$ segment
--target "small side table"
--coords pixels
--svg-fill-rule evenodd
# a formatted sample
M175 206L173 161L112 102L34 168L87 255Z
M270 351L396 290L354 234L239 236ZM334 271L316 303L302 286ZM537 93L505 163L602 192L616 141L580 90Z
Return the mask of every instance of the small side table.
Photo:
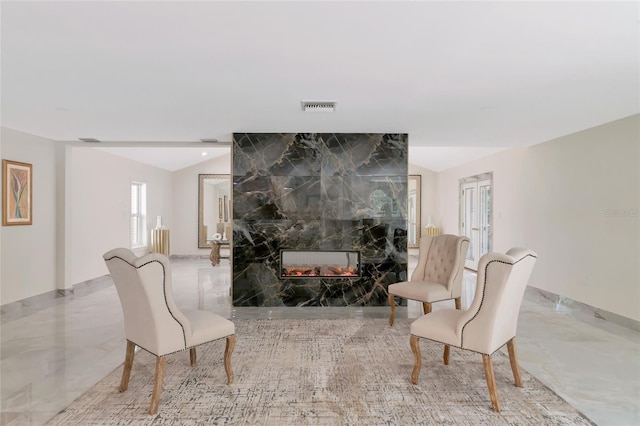
M426 226L424 231L424 235L435 236L441 235L440 234L440 230L438 227L432 226Z
M157 228L151 230L151 252L161 253L169 257L169 229L163 228Z
M221 256L220 255L220 250L221 246L229 246L230 244L228 240L211 240L211 246L210 259L211 263L214 267L220 263Z

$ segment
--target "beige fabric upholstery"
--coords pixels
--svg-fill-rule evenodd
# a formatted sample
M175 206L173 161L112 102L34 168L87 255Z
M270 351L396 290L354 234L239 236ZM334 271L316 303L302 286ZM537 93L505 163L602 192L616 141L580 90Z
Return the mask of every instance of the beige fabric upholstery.
M529 278L538 257L533 251L521 248L513 248L505 254L488 253L479 260L476 291L471 307L466 311L450 309L436 311L423 316L414 321L410 326L412 348L416 357L416 364L412 377L416 383L420 368L418 338L424 338L445 344L444 362L448 364L448 346L454 346L483 354L486 375L494 410L500 411L490 359L490 355L507 343L516 384L520 384L514 341L520 307Z
M388 289L389 297L389 302L392 308L392 313L389 321L392 326L395 313L395 303L392 296L428 303L460 298L462 291L462 284L464 264L469 245L469 237L446 234L444 235L434 236L425 235L421 236L418 263L409 281L401 282L389 285Z
M117 248L107 252L103 256L116 287L123 311L126 338L128 342L127 354L121 390L126 390L132 362L134 345L138 346L160 358L175 352L191 349L191 361L195 363L195 346L222 338L227 338L227 348L225 352L225 365L229 381L232 379L230 356L235 340L235 328L232 322L214 313L200 310L180 310L176 305L172 294L170 263L165 254L153 253L138 257L127 248ZM159 373L157 367L156 380L150 413L155 412L154 399L156 407L164 372Z
M411 326L411 334L424 338L490 355L516 335L517 320L521 303L528 280L537 258L536 254L529 250L514 248L505 254L491 253L485 255L479 260L476 291L471 307L466 311L451 310L451 309L436 311L417 319Z
M115 284L122 306L124 317L126 338L154 355L159 356L182 350L234 334L234 323L214 313L203 311L181 311L175 304L172 291L170 265L167 257L158 253L152 253L139 258L128 249L118 248L104 254L104 258Z

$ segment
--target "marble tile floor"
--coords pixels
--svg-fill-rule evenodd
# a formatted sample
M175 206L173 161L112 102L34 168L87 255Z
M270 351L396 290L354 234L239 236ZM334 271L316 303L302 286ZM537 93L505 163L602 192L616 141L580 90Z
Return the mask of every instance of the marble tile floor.
M83 290L71 296L56 298L34 307L25 306L19 314L1 314L0 376L1 425L41 425L122 363L125 349L123 319L115 287L101 283L92 291ZM640 333L563 305L557 305L535 289L529 288L522 306L518 327L517 347L521 367L540 380L578 409L597 425L630 426L640 424ZM172 261L173 288L177 304L183 307L207 309L233 319L270 318L388 318L389 307L318 308L310 307L301 308L281 307L265 308L231 307L228 260L213 269L207 259L181 259ZM475 274L465 271L463 307L467 307L472 299L475 285ZM414 318L421 314L421 304L410 302L407 307L398 307L397 317ZM454 305L434 304L434 310Z

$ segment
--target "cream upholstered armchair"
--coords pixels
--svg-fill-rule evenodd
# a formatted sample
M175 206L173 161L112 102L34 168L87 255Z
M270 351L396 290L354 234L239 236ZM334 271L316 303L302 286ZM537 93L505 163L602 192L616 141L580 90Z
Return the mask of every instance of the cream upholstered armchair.
M154 253L139 257L126 248L118 248L106 252L103 256L117 289L124 315L125 334L127 341L125 361L120 387L121 392L127 391L136 345L156 356L155 380L149 414L156 414L166 367L166 355L189 349L191 366L196 364L196 346L222 338L226 338L224 361L228 384L232 383L233 377L230 359L235 343L235 328L232 322L216 314L200 310L179 310L175 304L172 292L169 260L164 254Z
M423 310L425 314L431 312L431 304L436 302L454 299L456 308L461 309L462 280L465 260L469 245L469 238L465 236L460 236L445 234L437 236L423 235L420 240L419 255L418 263L409 281L401 282L389 285L388 290L388 298L391 309L389 324L393 326L395 315L395 296L423 302Z
M470 308L465 311L451 309L441 310L420 317L411 324L410 344L415 358L415 363L411 377L413 384L417 384L422 362L418 339L423 338L444 344L444 364L449 365L449 347L453 346L482 354L485 376L493 409L499 413L500 408L491 358L492 354L506 344L515 381L516 386L522 387L514 341L520 307L529 278L537 259L537 254L530 250L514 247L505 254L488 253L479 260L476 292Z

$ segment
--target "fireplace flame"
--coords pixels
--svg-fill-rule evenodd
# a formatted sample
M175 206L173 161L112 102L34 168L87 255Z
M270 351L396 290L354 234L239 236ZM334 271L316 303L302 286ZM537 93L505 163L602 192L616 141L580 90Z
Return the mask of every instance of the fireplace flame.
M283 268L282 273L282 277L358 277L359 275L357 269L352 267L324 266L296 266L294 267Z

